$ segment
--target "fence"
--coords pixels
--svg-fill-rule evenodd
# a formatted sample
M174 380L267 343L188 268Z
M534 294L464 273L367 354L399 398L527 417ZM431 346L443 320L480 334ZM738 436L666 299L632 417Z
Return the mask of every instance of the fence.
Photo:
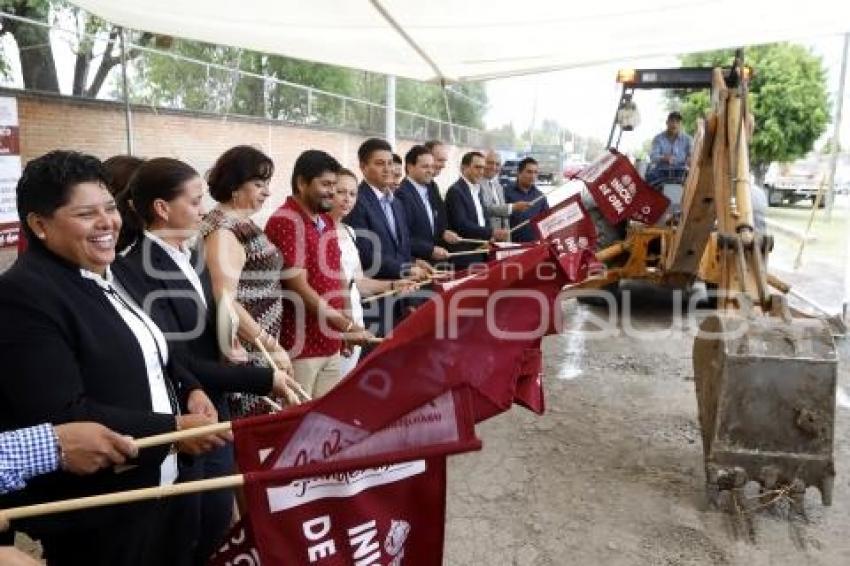
M128 99L133 104L157 108L198 111L216 114L263 118L291 124L342 129L361 134L384 135L387 107L383 104L306 86L240 69L241 51L231 66L194 58L170 51L127 42ZM86 97L85 87L98 80L103 82L95 96L99 99L119 101L124 99L121 76L122 66L115 61L120 51L118 34L114 31L94 34L0 12L0 18L46 30L49 42L27 46L27 50L49 50L51 58L41 58L48 64L53 61L66 62L70 56L77 63L81 46L90 47L93 55L87 63L91 69L98 68L105 56L116 62L103 77L75 77L56 86L62 94ZM466 146L481 146L483 138L483 131L411 111L396 108L396 137L419 140L439 139ZM23 71L12 64L0 82L3 86L24 89ZM169 77L158 76L159 81L151 81L152 76L166 68L182 86L171 90L156 87ZM474 103L481 103L447 89L447 96L460 96ZM30 69L30 73L53 72L49 69ZM165 59L170 63L166 66L161 64Z

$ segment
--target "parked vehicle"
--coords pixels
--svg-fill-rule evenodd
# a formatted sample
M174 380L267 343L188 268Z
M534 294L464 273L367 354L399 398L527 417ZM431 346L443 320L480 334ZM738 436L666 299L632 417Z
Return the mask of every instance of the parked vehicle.
M786 176L788 177L777 177L772 183L765 183L765 189L767 193L768 205L772 207L776 206L780 206L786 203L791 204L796 204L799 200L815 199L818 191L818 183L813 179L806 177ZM822 198L819 205L821 208L825 206L826 199Z
M563 182L563 177L564 161L565 157L563 149L560 145L533 145L530 151L526 155L534 158L538 163L539 169L538 182L553 184Z
M502 165L499 175L499 182L505 187L516 182L517 178L519 160L510 159L512 160L505 160Z

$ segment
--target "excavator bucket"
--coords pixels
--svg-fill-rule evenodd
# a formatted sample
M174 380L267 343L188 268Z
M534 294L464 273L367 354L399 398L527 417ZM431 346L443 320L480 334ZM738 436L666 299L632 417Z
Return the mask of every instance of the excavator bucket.
M707 486L710 497L728 489L742 489L749 481L757 481L764 490L785 490L801 510L806 487L818 487L824 505L831 505L834 475L833 440L837 370L837 354L829 326L820 319L786 319L766 315L746 316L737 311L714 314L702 322L693 350L696 389L705 460Z

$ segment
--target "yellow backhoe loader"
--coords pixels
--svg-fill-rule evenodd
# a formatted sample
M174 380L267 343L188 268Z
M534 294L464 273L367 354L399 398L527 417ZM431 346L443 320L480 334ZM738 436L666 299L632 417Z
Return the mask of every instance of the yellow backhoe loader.
M640 279L676 288L686 288L699 278L717 288L717 310L702 322L692 350L708 493L714 501L730 495L737 506L748 483L754 481L762 487L762 502L783 494L801 511L806 486L818 487L823 504L831 505L834 475L833 440L837 368L837 354L829 324L821 318L795 316L785 297L789 287L768 273L768 258L773 246L772 239L754 227L748 153L753 121L747 107L748 70L739 53L732 68L719 69L648 70L635 72L623 89L656 85L678 87L691 80L693 86L710 84L712 108L695 132L692 154L677 216L657 227L631 223L623 239L598 251L597 258L609 265L604 275L585 282L588 287L602 287L626 279Z

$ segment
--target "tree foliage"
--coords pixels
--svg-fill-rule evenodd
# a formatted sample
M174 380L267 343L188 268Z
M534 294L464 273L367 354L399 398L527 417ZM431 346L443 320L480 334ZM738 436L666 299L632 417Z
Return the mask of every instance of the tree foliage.
M771 161L787 162L802 157L812 149L815 142L823 133L828 125L830 112L826 81L827 73L821 59L803 46L785 43L776 43L749 48L745 52L745 63L755 71L750 81L748 103L755 120L755 131L750 147L751 165L757 177L762 178ZM696 119L706 113L710 104L708 91L672 93L670 106L678 108L682 114L685 128L693 131ZM682 56L682 66L728 66L734 59L734 50L720 50Z
M150 53L130 48L127 55L133 62L130 78L132 99L137 102L186 109L254 116L308 123L317 122L381 132L385 118L384 110L378 106L386 103L386 76L223 46L159 37L149 33L129 32L128 42L145 47L157 46L178 57ZM46 23L74 21L76 29L72 91L75 96L97 97L110 84L113 96L122 96L118 81L109 82L110 71L120 64L119 28L100 19L63 0L0 0L0 9L9 13ZM452 89L462 94L448 94L448 109L440 86L398 78L396 94L397 109L477 128L481 128L486 107L486 93L483 84L454 85ZM10 33L18 44L25 89L60 92L48 28L3 17L0 35ZM372 107L326 94L333 93L373 102ZM9 68L4 54L0 51L0 73ZM277 81L283 81L314 88L310 92ZM426 127L421 129L422 137L435 136L436 132ZM189 62L187 58L213 63L208 65ZM409 118L410 126L414 126L415 118ZM263 80L263 76L278 80Z
M198 110L233 113L296 121L318 121L346 126L357 124L366 129L380 129L384 121L384 111L376 105L386 104L386 77L372 73L192 41L177 40L169 50L173 54L215 64L210 67L161 55L147 57L139 62L139 72L134 81L136 91L149 94L152 103ZM399 78L396 87L396 109L448 121L442 89L435 85ZM481 128L487 95L482 84L470 84L452 87L464 95L448 94L452 123ZM369 101L376 107L343 100L328 93ZM274 81L263 81L262 76L316 89L307 93L304 89ZM226 66L229 72L215 67ZM469 98L483 101L479 105Z

